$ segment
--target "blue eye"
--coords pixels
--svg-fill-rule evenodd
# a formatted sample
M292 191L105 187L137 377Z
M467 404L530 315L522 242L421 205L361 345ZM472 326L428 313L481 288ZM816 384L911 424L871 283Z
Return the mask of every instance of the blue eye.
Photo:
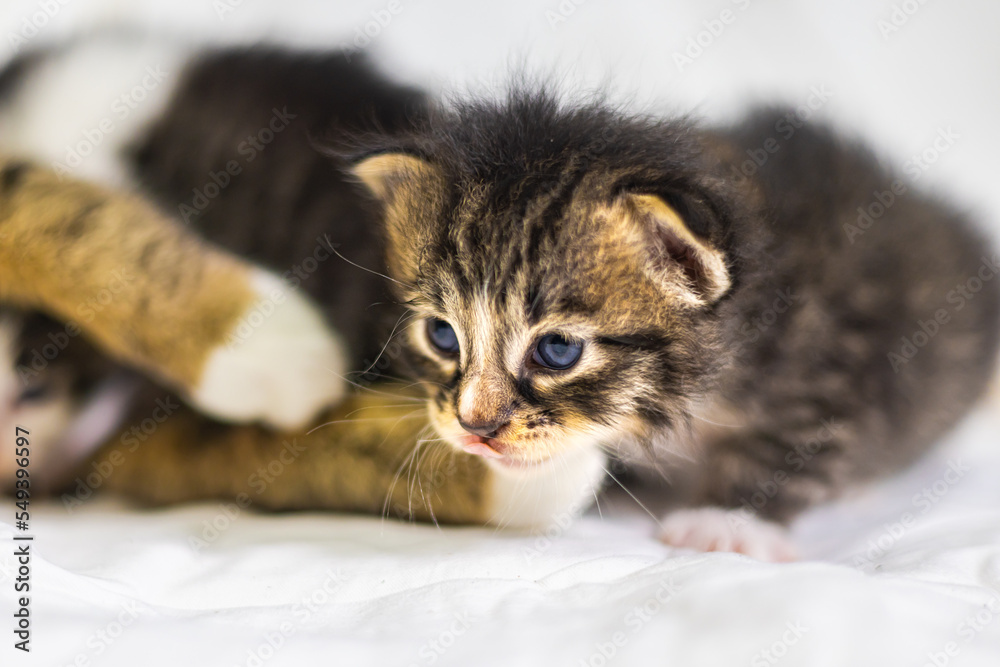
M451 355L457 354L459 350L460 346L456 333L451 325L447 322L437 318L427 320L427 336L433 346L442 352Z
M559 334L550 334L544 336L537 341L533 356L534 361L544 367L555 370L565 370L573 366L581 357L583 347L581 343L569 340Z

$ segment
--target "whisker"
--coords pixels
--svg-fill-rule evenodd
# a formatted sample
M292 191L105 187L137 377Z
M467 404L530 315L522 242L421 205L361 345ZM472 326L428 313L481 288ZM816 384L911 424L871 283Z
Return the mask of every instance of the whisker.
M401 476L403 469L407 467L407 464L412 462L412 458L416 455L419 449L421 440L421 435L430 431L432 427L428 424L418 432L414 448L402 459L390 484L383 507L382 523L384 528L384 522L388 515L388 511L394 490ZM385 441L383 440L383 446Z
M606 468L602 467L606 474L621 488L636 502L638 506L644 510L654 521L659 526L662 528L662 524L659 518L652 513L633 493L629 490Z
M395 409L400 408L413 407L414 403L406 403L402 404L381 404L365 406L362 406L353 410L345 416L349 416L364 410L379 409ZM425 407L423 411L427 411ZM383 417L387 419L391 417ZM407 414L413 414L412 412ZM376 419L375 417L370 419Z
M335 255L352 266L372 274L379 276L409 289L413 289L413 286L395 279L387 275L360 265L346 258L338 252L330 240L328 235L324 235L330 248Z
M506 529L513 517L512 516L508 517L511 507L508 505L498 521L494 530L494 535L502 530ZM520 493L525 483L525 476L519 476L515 485L512 497L517 497Z
M365 375L369 373L377 364L392 341L397 332L399 325L405 320L407 321L417 316L416 312L404 312L397 320L386 341L376 358L362 374Z
M387 491L384 503L383 502L382 525L383 532L385 520L388 516L389 507L391 503L393 493L403 471L411 457L417 452L415 447L402 460L395 473Z
M400 400L415 402L424 402L427 400L419 397L402 395L392 393L373 389L370 387L361 385L353 381L347 377L336 372L331 369L326 369L352 386L362 391L367 391L373 394L378 395L386 396ZM418 381L408 386L411 387L420 384Z
M411 523L415 521L413 513L412 499L413 489L413 467L420 455L420 451L424 442L419 439L414 448L413 456L410 458L410 462L407 468L407 484L406 488L407 494L408 516Z
M726 424L713 421L701 416L695 414L691 414L691 417L697 420L716 426L727 428L742 428L746 425L736 424Z
M423 486L423 476L421 467L425 458L433 452L433 448L425 448L424 454L421 456L416 465L417 483L421 498L435 526L440 530L440 527L433 511L432 504L427 496ZM429 467L433 467L432 464L428 464Z
M394 418L389 416L384 416L380 417L374 417L351 419L342 419L330 421L316 426L310 430L306 432L306 435L310 435L321 428L337 424L376 421L384 420ZM397 418L400 420L410 418L419 415L420 409ZM388 407L408 407L407 406L390 406ZM386 407L384 406L369 406L372 407Z

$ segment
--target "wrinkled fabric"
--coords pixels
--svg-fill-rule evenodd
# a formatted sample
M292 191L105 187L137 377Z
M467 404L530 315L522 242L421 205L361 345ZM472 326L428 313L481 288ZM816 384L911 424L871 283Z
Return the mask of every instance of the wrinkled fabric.
M32 573L33 647L29 665L176 665L180 659L199 665L353 665L469 665L483 662L525 665L694 664L731 665L995 665L1000 652L1000 429L996 417L982 413L969 420L942 448L907 472L803 517L793 528L806 560L792 564L767 564L730 554L694 554L658 544L653 520L625 498L612 496L566 530L555 526L541 535L520 535L473 528L439 528L357 516L318 514L260 515L220 503L142 511L108 500L90 500L70 514L57 501L35 505ZM13 558L5 548L0 596L7 624L11 626ZM4 516L0 537L7 546L15 530ZM13 655L9 634L0 655Z

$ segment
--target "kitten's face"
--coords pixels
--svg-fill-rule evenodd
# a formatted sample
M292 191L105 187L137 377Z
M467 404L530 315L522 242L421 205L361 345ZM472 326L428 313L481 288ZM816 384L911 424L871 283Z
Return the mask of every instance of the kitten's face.
M101 374L93 351L82 342L67 335L65 327L45 317L0 306L0 430L0 479L7 483L14 468L14 436L16 426L30 431L31 467L38 470L44 467L57 442L79 413L83 403L83 397Z
M383 154L362 162L355 171L383 202L388 241L388 264L401 296L415 314L405 330L418 375L428 386L430 416L440 435L454 445L507 465L525 465L553 459L582 446L655 445L685 425L690 407L714 366L715 327L707 309L730 287L724 255L696 233L662 197L620 190L617 175L594 169L511 172L506 180L451 174L435 163L401 154ZM685 200L685 214L706 215L697 201Z

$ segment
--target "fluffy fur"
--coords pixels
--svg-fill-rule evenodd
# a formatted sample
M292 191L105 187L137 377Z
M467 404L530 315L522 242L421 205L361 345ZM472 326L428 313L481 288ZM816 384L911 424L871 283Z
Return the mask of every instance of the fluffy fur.
M390 270L402 299L421 316L445 319L457 330L463 349L460 359L442 358L421 341L423 329L410 329L416 375L429 380L434 418L442 434L458 440L462 393L471 383L507 425L490 446L520 461L547 458L594 434L613 448L623 436L657 460L657 450L690 447L698 464L684 474L698 481L692 502L751 509L781 521L855 483L912 461L961 416L984 389L996 356L1000 302L997 257L964 216L931 197L910 190L858 239L848 233L859 208L897 179L863 146L816 126L802 127L750 178L738 171L747 154L772 138L786 111L763 110L732 129L703 130L683 122L628 116L601 105L565 105L544 92L516 91L506 99L459 103L403 137L377 137L358 144L371 155L358 171L385 203ZM584 342L583 359L569 371L553 373L530 364L532 345L552 331ZM946 319L920 338L920 350L911 355L906 342L936 317ZM979 289L969 299L955 295L971 279ZM642 457L615 446L616 455Z
M435 108L418 92L389 83L365 64L336 54L299 54L260 49L206 53L184 68L163 115L136 135L122 165L148 196L208 239L285 276L316 300L330 325L345 339L351 380L365 388L392 375L414 380L426 390L434 438L415 428L406 438L414 464L452 457L468 462L461 448L489 457L471 478L449 477L450 520L496 516L501 477L554 468L571 461L580 478L576 499L593 491L598 448L641 466L659 468L680 453L693 463L671 479L690 488L690 504L738 508L781 522L853 484L909 463L961 417L984 389L996 355L1000 312L997 259L964 215L942 202L910 188L858 235L857 212L898 178L862 145L814 124L788 126L785 110L761 110L729 129L633 115L600 103L567 103L543 90L520 88L501 99L473 99ZM208 444L198 488L160 484L165 462L184 448L163 435L117 487L161 501L232 492L245 485L246 469L218 463L247 450L229 431L198 431ZM343 478L314 461L266 502L267 506L371 508L371 501L346 500L329 480ZM582 346L580 361L559 372L538 363L541 338L553 334ZM428 339L428 321L445 321L455 332L459 348L445 355ZM216 197L205 197L205 186L234 162L240 167ZM341 257L303 268L319 243ZM748 155L766 147L767 160L759 169L744 169ZM269 142L244 154L243 145L269 127ZM350 428L333 431L350 448ZM691 513L669 524L688 526Z

